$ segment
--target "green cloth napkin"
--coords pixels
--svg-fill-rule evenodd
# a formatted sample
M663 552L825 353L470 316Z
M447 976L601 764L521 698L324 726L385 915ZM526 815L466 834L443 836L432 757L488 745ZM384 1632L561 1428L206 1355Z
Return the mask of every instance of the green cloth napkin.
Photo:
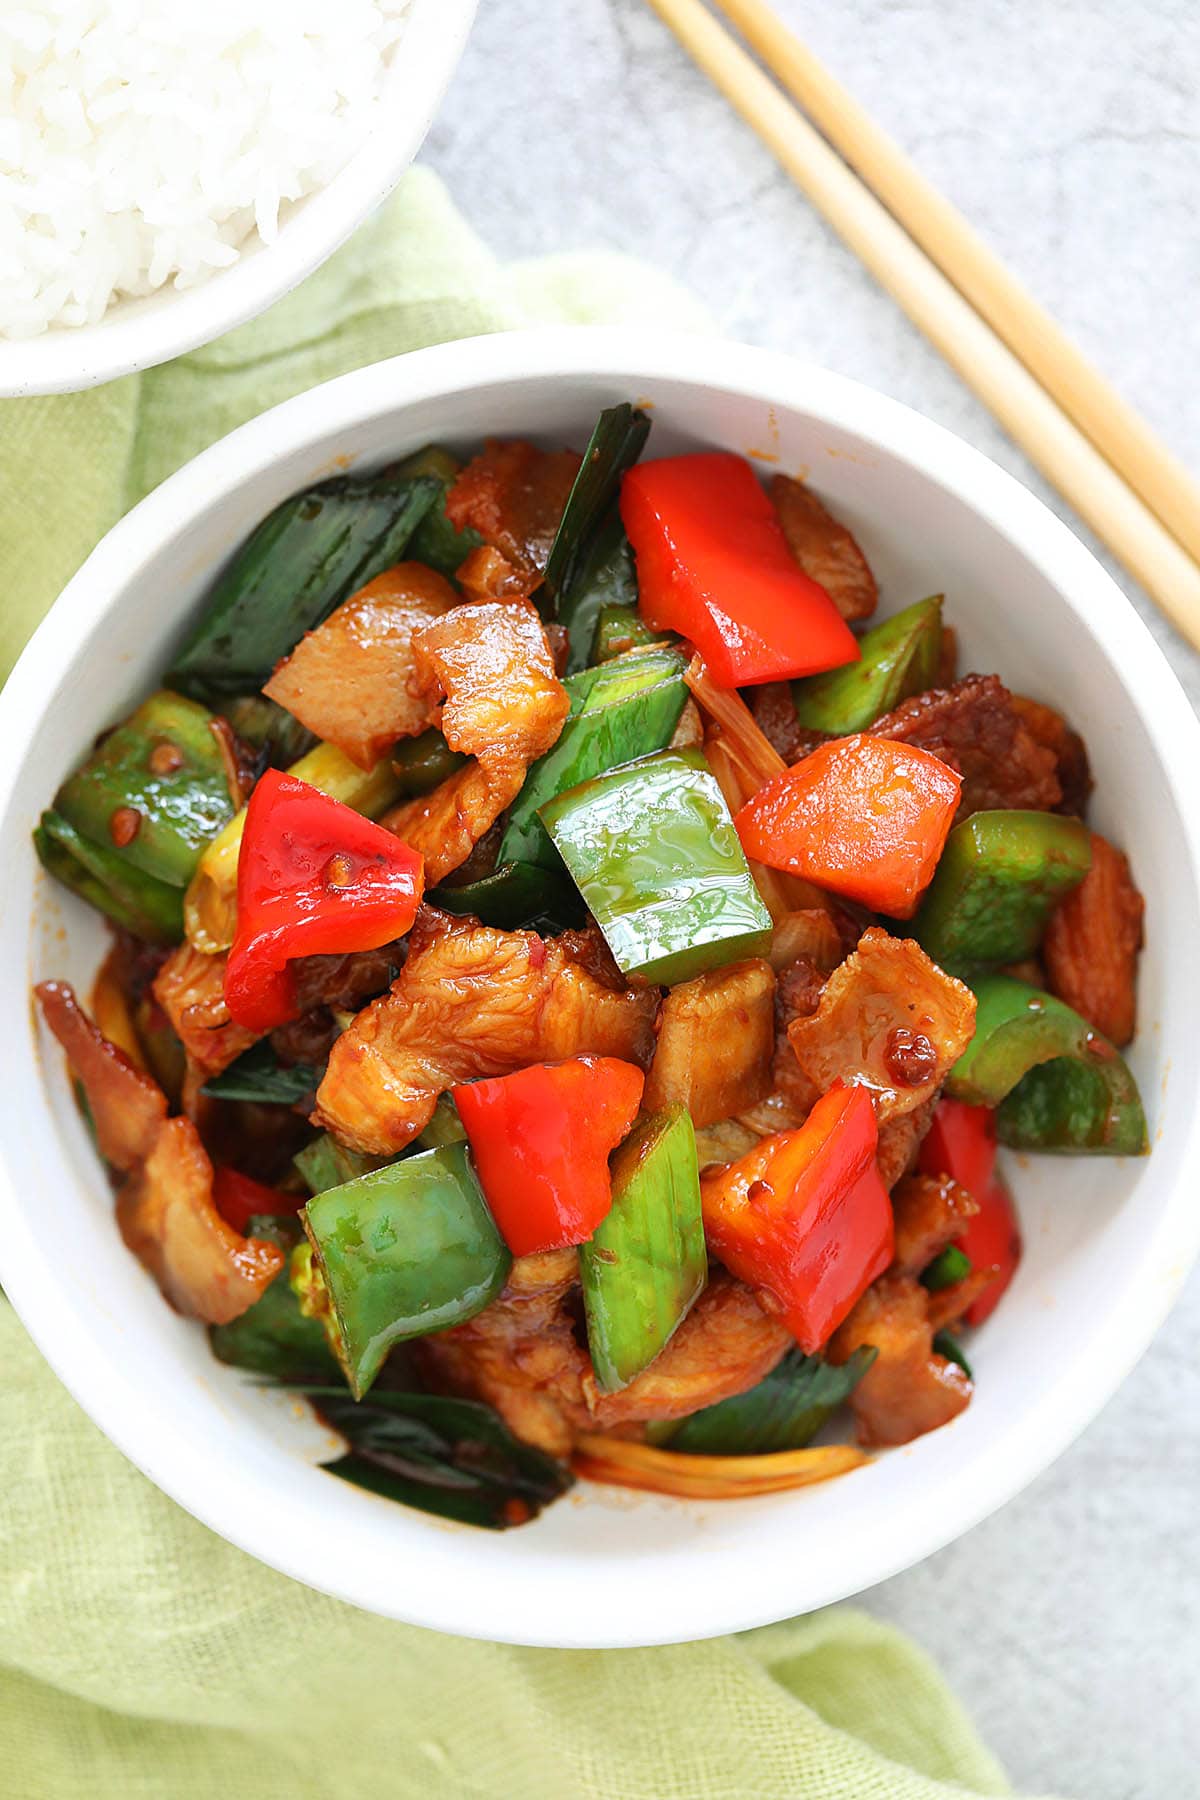
M0 1786L20 1800L345 1800L552 1795L561 1800L932 1800L948 1794L1007 1794L1004 1777L926 1657L894 1631L849 1608L728 1639L673 1648L600 1653L540 1651L461 1641L383 1621L303 1588L230 1547L156 1491L92 1426L43 1363L9 1307L0 1308ZM0 674L93 543L129 505L205 445L261 410L330 376L422 344L540 322L623 320L704 326L696 306L660 277L611 255L579 255L504 268L472 235L429 174L414 171L389 206L328 265L262 318L178 362L85 394L0 404Z

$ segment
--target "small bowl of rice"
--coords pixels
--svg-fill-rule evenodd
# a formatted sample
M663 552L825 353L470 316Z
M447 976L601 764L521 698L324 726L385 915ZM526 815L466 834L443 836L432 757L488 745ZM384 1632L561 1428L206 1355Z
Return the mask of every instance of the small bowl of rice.
M323 262L386 197L419 149L464 47L477 0L202 0L19 0L0 9L0 396L79 390L161 362L196 348L259 313Z

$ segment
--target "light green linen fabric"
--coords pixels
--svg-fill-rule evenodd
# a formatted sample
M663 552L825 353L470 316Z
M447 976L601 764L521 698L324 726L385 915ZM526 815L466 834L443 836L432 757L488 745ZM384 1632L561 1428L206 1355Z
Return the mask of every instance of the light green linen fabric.
M18 1800L413 1800L541 1795L567 1800L917 1800L1010 1791L929 1660L895 1632L848 1608L728 1640L668 1649L596 1653L534 1651L456 1640L386 1622L304 1589L231 1548L157 1492L91 1425L44 1365L9 1308L0 1306L0 1790ZM422 344L543 321L637 320L702 326L701 314L669 284L615 256L576 256L505 268L458 219L435 180L416 171L389 206L324 269L265 317L177 363L87 394L0 404L0 673L91 545L124 509L200 448L265 407L339 372Z

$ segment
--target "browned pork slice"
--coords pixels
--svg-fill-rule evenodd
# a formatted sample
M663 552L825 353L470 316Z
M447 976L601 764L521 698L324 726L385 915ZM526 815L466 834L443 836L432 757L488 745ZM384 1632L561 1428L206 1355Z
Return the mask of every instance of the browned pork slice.
M822 974L829 974L854 947L861 932L845 913L835 914L826 910L807 908L786 912L774 922L769 958L773 968L780 973L802 958Z
M427 796L404 803L387 814L382 822L423 858L426 890L431 890L469 860L475 848L517 796L525 776L519 764L502 777L472 760L433 789Z
M1136 1019L1136 976L1138 952L1142 943L1144 901L1132 878L1127 858L1098 834L1091 833L1092 862L1084 881L1068 895L1051 917L1042 947L1049 988L1120 1048L1127 1044L1134 1034Z
M102 1155L125 1178L118 1193L117 1217L125 1241L156 1279L165 1295L179 1311L214 1324L228 1322L251 1306L282 1267L283 1252L270 1243L242 1237L221 1218L213 1203L213 1168L195 1127L188 1118L167 1118L167 1100L159 1087L101 1034L79 1006L69 985L50 981L36 990L46 1021L67 1054L73 1072L84 1087Z
M345 1020L338 1015L357 1012L366 1001L386 992L404 957L398 945L374 950L300 958L293 961L298 1017L270 1032L270 1042L278 1058L285 1064L323 1064Z
M770 745L787 764L792 764L810 751L824 734L810 732L800 725L790 682L763 683L750 690L747 703L756 724Z
M979 1203L949 1175L910 1175L898 1183L892 1196L895 1226L894 1273L917 1276L949 1245L961 1237L969 1222L979 1212Z
M566 934L546 942L531 931L503 932L469 919L455 919L422 907L409 938L408 959L390 993L366 1008L334 1044L313 1117L346 1144L370 1154L386 1155L402 1149L428 1123L440 1092L466 1079L508 1073L530 1064L587 1053L615 1056L645 1066L651 1057L658 993L615 986L597 969L594 948L587 934Z
M1082 737L1070 727L1063 716L1043 703L1021 695L1013 695L1013 705L1027 729L1040 745L1052 752L1056 760L1056 772L1062 792L1058 810L1083 818L1093 785L1087 751Z
M474 759L423 798L410 801L390 812L382 822L425 858L425 884L431 888L466 861L475 846L516 797L529 764L556 742L569 709L569 697L557 677L545 633L534 609L523 602L483 602L458 607L414 638L419 677L428 693L445 693L440 725L451 748Z
M224 1070L256 1041L256 1034L233 1022L224 998L224 977L228 954L207 955L198 951L186 941L170 953L151 985L153 994L192 1063L206 1078Z
M806 484L779 474L771 482L770 495L793 556L807 575L823 587L844 619L853 622L872 615L879 593L871 570L851 533L839 523Z
M565 1456L573 1445L574 1425L587 1416L582 1383L591 1362L576 1330L576 1313L570 1304L578 1289L578 1254L574 1247L515 1259L501 1297L466 1324L419 1340L413 1347L424 1378L436 1386L484 1400L495 1406L518 1437L554 1455Z
M785 1327L765 1313L748 1289L719 1271L659 1357L625 1389L608 1396L599 1393L579 1327L576 1252L570 1251L518 1259L500 1299L465 1325L421 1340L418 1353L424 1374L437 1385L481 1398L495 1406L518 1437L558 1456L567 1455L578 1432L615 1429L621 1432L651 1419L680 1417L750 1388L776 1365L792 1340Z
M971 674L946 689L933 689L910 698L870 727L872 735L910 743L939 757L964 777L956 818L984 809L1054 810L1062 800L1056 752L1036 740L1013 697L996 676Z
M281 1269L285 1255L279 1247L263 1240L243 1237L220 1216L212 1202L213 1170L194 1123L186 1118L172 1118L161 1125L154 1146L144 1164L129 1176L117 1196L117 1219L126 1244L153 1275L166 1298L180 1312L212 1324L228 1323L249 1309Z
M754 1106L770 1091L774 1037L775 976L768 961L755 959L713 971L676 986L665 997L659 1021L658 1039L645 1090L643 1107L651 1112L677 1104L687 1105L695 1126L703 1127Z
M524 766L556 742L570 707L569 695L556 677L554 659L538 612L525 601L472 603L458 608L415 634L414 645L419 682L446 695L439 723L450 749L478 759L483 766L500 768L516 762Z
M772 1070L772 1108L760 1113L764 1127L770 1124L772 1129L787 1129L802 1122L822 1092L800 1065L792 1048L789 1034L793 1025L813 1015L819 1006L827 977L809 957L801 956L780 971L777 984L775 1014L775 1041Z
M893 1116L879 1124L876 1159L882 1184L891 1192L898 1181L915 1167L921 1145L931 1126L939 1095L935 1092L912 1111Z
M540 584L553 541L582 458L574 451L546 452L525 441L487 441L484 450L463 468L446 498L446 513L457 530L471 529L478 532L491 552L499 554L509 566L503 581L492 554L484 592L515 597L532 593ZM478 565L479 552L470 561Z
M724 1271L715 1271L709 1284L662 1353L628 1387L613 1395L600 1395L590 1374L585 1376L585 1392L595 1425L602 1430L655 1419L676 1419L746 1391L765 1377L795 1341L785 1324L765 1311L751 1290Z
M916 1109L935 1092L973 1035L976 1002L971 990L936 966L915 941L897 939L874 926L863 934L855 951L827 978L815 1011L790 1023L787 1035L801 1072L823 1094L838 1080L870 1089L880 1122Z
M35 989L45 1021L66 1054L71 1069L84 1089L102 1157L115 1169L123 1173L135 1168L150 1152L167 1113L167 1100L157 1084L101 1033L79 1005L70 984L48 980Z
M364 769L371 768L398 739L418 734L430 724L431 703L419 685L414 685L413 633L456 605L459 597L446 579L418 562L396 564L347 599L278 665L263 691L320 738L337 746L349 759Z
M844 1363L857 1349L870 1344L878 1355L852 1392L850 1404L855 1416L859 1441L866 1446L899 1445L947 1423L968 1406L974 1387L964 1369L933 1351L934 1326L928 1313L931 1296L914 1276L888 1273L869 1288L829 1342L825 1355L836 1364Z

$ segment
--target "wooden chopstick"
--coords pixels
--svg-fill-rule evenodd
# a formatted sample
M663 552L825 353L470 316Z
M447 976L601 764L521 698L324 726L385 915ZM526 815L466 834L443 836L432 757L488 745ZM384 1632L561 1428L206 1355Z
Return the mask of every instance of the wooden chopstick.
M699 0L649 0L694 59L763 140L836 231L984 403L1032 461L1123 564L1194 647L1200 650L1200 567L1119 474L856 175Z
M824 136L863 177L875 194L1194 558L1200 560L1200 486L1132 406L1107 381L947 199L928 182L902 150L762 0L714 0L779 81L793 94Z

